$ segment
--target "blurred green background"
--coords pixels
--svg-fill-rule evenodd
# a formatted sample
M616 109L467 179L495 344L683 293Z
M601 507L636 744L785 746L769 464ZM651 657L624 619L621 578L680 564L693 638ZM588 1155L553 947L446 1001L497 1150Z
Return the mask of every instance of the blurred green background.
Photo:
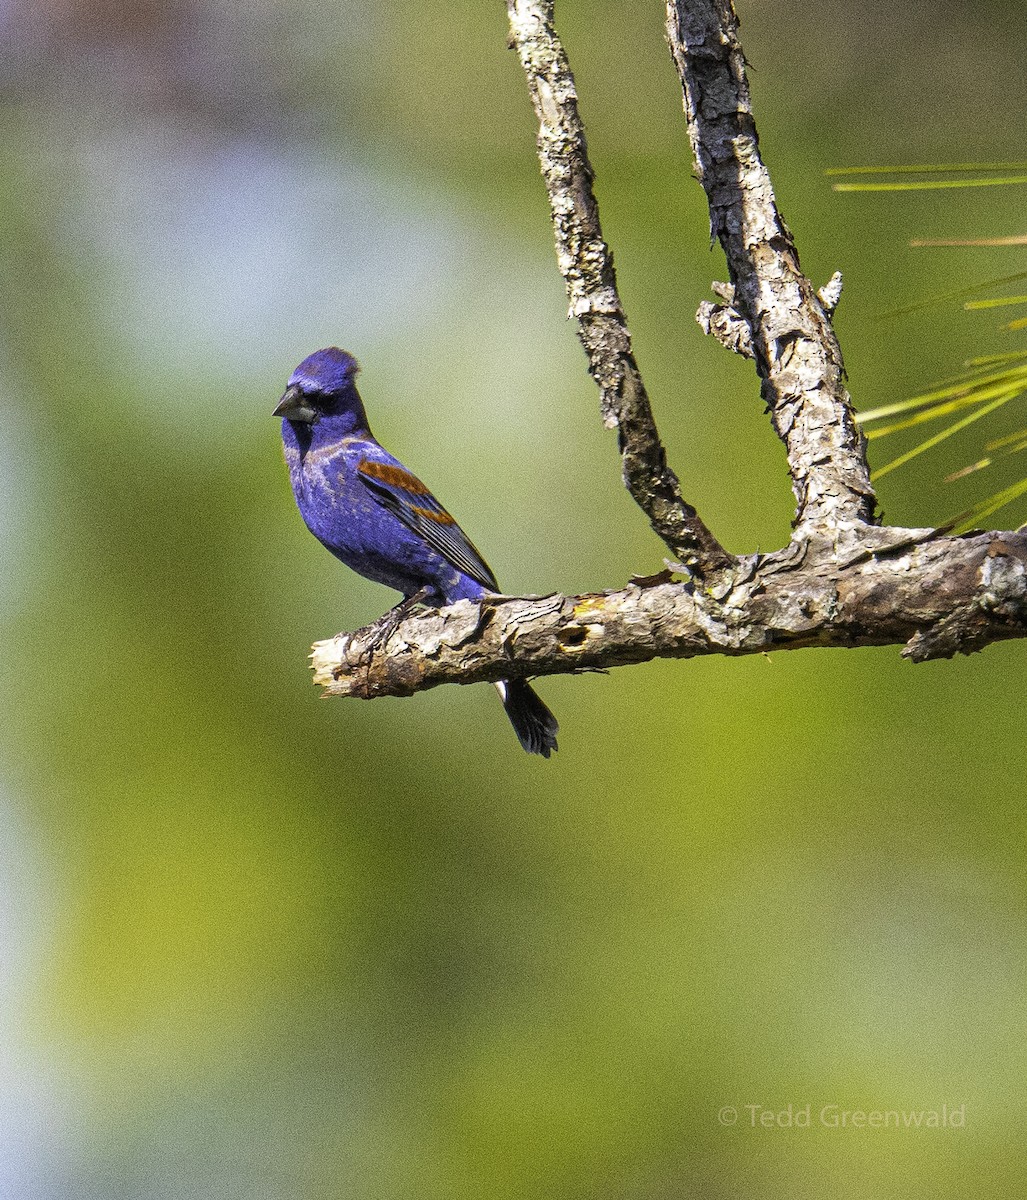
M292 504L271 411L295 362L325 343L356 352L375 433L439 492L513 592L604 589L660 568L664 551L622 489L613 437L602 429L555 265L529 106L499 0L315 4L306 0L4 0L0 3L1 537L4 656L0 832L0 1195L28 1200L400 1198L959 1197L1024 1191L1025 981L1022 643L915 668L890 649L667 663L539 684L562 723L560 754L547 763L521 753L490 688L442 689L404 702L320 702L305 663L310 641L373 619L394 597L339 567L306 533ZM888 321L887 310L1020 268L1016 250L909 250L909 237L1022 234L1022 190L832 196L822 172L832 165L1023 158L1023 3L753 0L740 6L763 147L807 270L818 284L839 268L847 279L838 324L858 405L904 399L976 354L1016 348L992 313L965 314L953 303ZM701 336L692 313L725 267L713 252L656 0L562 0L558 14L578 80L604 220L662 432L689 496L731 550L772 549L786 540L793 502L750 367ZM937 523L989 485L939 482L977 452L957 440L881 482L888 520ZM963 1129L841 1130L817 1126L823 1104L862 1109L966 1107ZM751 1128L751 1105L813 1107L810 1130Z

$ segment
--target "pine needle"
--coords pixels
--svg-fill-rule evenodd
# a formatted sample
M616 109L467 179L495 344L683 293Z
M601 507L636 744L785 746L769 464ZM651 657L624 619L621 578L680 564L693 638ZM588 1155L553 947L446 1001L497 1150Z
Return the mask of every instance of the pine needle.
M976 376L964 373L942 387L909 399L856 414L857 420L862 425L888 417L934 405L940 401L956 401L966 398L967 403L990 398L985 392L993 385L1027 387L1027 363L1024 367Z
M1012 171L1027 170L1027 162L1016 161L1012 162L939 164L903 165L888 166L884 165L827 168L823 174L829 176L868 174L951 173L982 171Z
M999 297L982 300L964 302L963 308L968 311L973 311L1001 307L1010 305L1027 303L1027 294L1008 297Z
M832 190L836 192L890 192L1000 186L1026 184L1027 176L1011 176L1009 177L968 179L964 180L928 180L901 182L861 183L832 183Z
M910 450L902 454L871 474L872 481L878 479L910 461L922 453L932 448L969 425L994 411L1021 393L1022 389L1016 389L981 407Z
M996 288L1015 282L1027 279L1027 270L1008 276L982 281L968 287L953 292L937 295L911 305L881 313L881 319L887 319L916 313L934 305L955 300L960 300L988 288Z
M1008 435L991 441L985 444L985 450L990 453L1014 444L1021 441L1027 437L1027 428L1022 428ZM1010 449L1009 453L1014 452Z
M1027 235L1014 235L1003 237L964 239L912 239L908 245L915 248L930 247L1006 247L1027 245Z
M954 519L954 532L961 533L978 526L983 520L1027 493L1027 478L1024 478L985 499L966 512Z

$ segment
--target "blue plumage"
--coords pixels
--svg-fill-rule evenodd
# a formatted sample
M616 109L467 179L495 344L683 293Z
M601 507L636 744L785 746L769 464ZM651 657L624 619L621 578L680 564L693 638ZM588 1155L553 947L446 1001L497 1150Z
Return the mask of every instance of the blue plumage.
M314 352L295 369L275 414L282 417L282 437L293 490L303 519L314 536L341 561L362 575L399 591L405 597L441 606L463 598L475 600L499 590L494 574L461 528L424 485L373 438L355 382L359 367L352 355L335 347ZM521 681L502 681L496 685L519 740L526 750L548 757L556 747L557 721L528 684Z

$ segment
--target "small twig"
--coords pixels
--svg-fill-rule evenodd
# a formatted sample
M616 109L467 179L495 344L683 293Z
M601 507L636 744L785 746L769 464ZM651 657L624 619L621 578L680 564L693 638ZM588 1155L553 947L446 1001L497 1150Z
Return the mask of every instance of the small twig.
M761 159L732 0L667 0L667 39L684 89L685 107L698 176L708 196L713 235L722 243L735 293L732 307L749 323L752 348L775 429L785 443L797 507L798 530L830 537L873 521L875 504L862 436L854 420L845 384L842 357L826 308L800 266L793 239L777 207L769 175Z
M817 295L827 315L832 317L837 308L841 298L843 287L843 278L841 272L835 271L827 283L817 290Z
M720 305L710 301L702 301L699 306L695 319L705 333L716 338L725 348L746 358L753 359L754 355L749 324L730 303Z
M632 351L631 339L617 288L612 256L602 234L573 77L564 51L553 25L553 0L507 0L512 44L518 51L539 121L538 152L552 211L558 262L592 375L600 389L600 407L605 426L618 429L624 481L629 492L648 517L653 528L676 555L701 574L731 566L733 560L682 496L678 479L668 465L651 410L649 399Z

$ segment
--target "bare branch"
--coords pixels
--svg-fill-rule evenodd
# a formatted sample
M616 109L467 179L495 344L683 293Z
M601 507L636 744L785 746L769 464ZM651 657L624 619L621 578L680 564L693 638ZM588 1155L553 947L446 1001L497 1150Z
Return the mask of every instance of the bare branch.
M728 567L733 561L682 495L678 479L667 463L645 387L633 354L625 314L618 294L612 256L602 234L584 131L578 112L575 85L566 56L553 26L553 0L507 0L512 42L519 54L539 121L538 152L552 211L558 262L592 375L599 387L602 418L606 427L618 429L624 481L629 492L648 517L653 528L676 555L701 574Z
M466 601L404 619L383 653L368 655L374 628L314 644L314 677L329 696L403 696L444 683L468 683L602 669L661 658L684 658L712 654L738 655L804 647L851 647L905 643L904 654L915 661L977 651L990 642L1027 636L1027 533L982 533L961 538L941 537L933 530L866 529L861 550L845 556L834 542L794 542L782 552L739 563L734 579L713 593L658 577L603 594Z
M599 384L604 421L619 429L626 485L676 555L707 569L701 586L667 572L600 594L527 598L490 597L404 618L382 648L379 624L314 645L314 677L329 696L403 696L444 683L468 683L605 669L648 660L714 654L740 655L779 649L904 644L904 655L915 661L973 652L994 641L1027 637L1027 531L948 536L942 530L877 527L863 441L850 410L840 352L829 320L842 286L837 274L818 294L803 273L760 157L731 0L667 0L669 40L684 86L690 133L715 232L726 252L732 282L712 286L720 302L701 306L699 321L727 347L755 360L775 428L785 444L798 506L795 534L786 549L737 560L726 554L681 496L677 479L668 468L634 358L608 249L602 237L571 74L552 27L552 0L507 0L512 28L540 121L539 154L553 211L558 257L591 371Z
M864 440L854 420L845 384L842 357L826 308L801 268L793 239L777 207L769 176L761 158L732 0L667 0L667 36L684 90L685 108L698 175L708 197L712 232L722 242L735 292L733 307L748 323L763 393L776 431L785 443L797 506L796 527L834 536L874 520L875 499L866 460Z

